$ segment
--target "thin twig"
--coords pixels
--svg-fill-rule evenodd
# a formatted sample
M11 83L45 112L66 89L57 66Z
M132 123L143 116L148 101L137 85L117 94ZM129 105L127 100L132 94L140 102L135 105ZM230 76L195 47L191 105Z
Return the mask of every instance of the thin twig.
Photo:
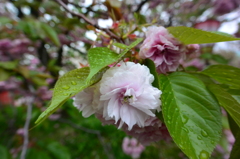
M20 159L25 159L26 157L26 153L28 148L29 138L28 129L29 131L29 126L31 118L32 110L32 104L34 100L34 97L29 97L31 98L27 99L27 115L24 127L24 132L23 136L24 140L22 148L22 153L21 151ZM29 85L30 92L33 93L33 88L30 86Z
M136 12L140 12L144 4L148 2L150 0L145 0L140 3L135 11Z
M116 35L108 29L100 27L97 23L95 23L91 20L89 19L84 15L80 13L78 13L71 11L63 1L59 0L54 0L59 4L68 12L74 16L78 17L78 18L82 19L87 23L98 29L103 31L107 33L111 38L115 39L119 42L123 41L122 40L121 38Z
M101 136L101 132L97 130L89 129L76 124L68 120L63 119L59 119L58 121L69 125L70 126L74 128L88 133L97 135L98 138L101 144L102 145L105 152L109 159L113 159L116 158L112 155L113 154L109 152L111 152L111 148L109 144L108 146L104 141L103 137Z

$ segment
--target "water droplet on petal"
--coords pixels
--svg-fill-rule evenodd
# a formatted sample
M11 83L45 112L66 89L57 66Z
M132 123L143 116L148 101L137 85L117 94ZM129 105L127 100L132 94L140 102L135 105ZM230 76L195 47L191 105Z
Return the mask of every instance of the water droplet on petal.
M208 159L209 157L209 153L207 151L203 150L202 150L199 155L199 158L202 159Z
M67 89L71 88L67 85L63 85L65 86L62 86L62 88L67 90Z
M207 137L208 135L206 131L202 130L201 131L202 136Z
M72 86L73 85L77 85L78 84L74 81L71 81Z
M64 93L63 95L68 96L69 94L68 93Z

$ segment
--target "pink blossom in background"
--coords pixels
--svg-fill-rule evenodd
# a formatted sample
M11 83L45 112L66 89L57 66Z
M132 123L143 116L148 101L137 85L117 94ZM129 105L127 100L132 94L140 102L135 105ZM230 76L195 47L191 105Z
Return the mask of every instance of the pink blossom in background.
M184 68L185 67L194 66L195 67L199 70L204 70L202 69L206 66L204 61L198 58L194 58L196 59L193 59L189 61L180 61L180 62Z
M50 100L52 96L52 92L53 91L49 90L49 88L45 86L41 86L43 87L38 88L37 92L37 96L42 100Z
M11 46L11 40L7 39L1 39L0 42L0 50L4 50L4 51L10 48Z
M18 135L24 136L26 132L25 132L24 128L19 128L16 132L17 136Z
M135 138L131 138L131 139L127 137L126 136L123 140L122 147L124 153L129 155L133 158L135 159L140 157L141 153L143 152L145 148L142 144L138 143L138 142Z
M186 54L191 54L196 52L200 50L200 45L198 44L189 44L191 45L187 45L186 48Z
M168 72L176 71L179 65L179 61L183 56L185 52L185 48L181 45L179 41L172 36L168 31L168 30L163 27L159 27L154 26L150 27L149 27L146 33L146 38L140 48L139 56L143 59L149 58L150 59L155 63L158 73L164 73L164 74Z
M211 19L209 19L203 22L196 23L194 26L195 28L207 31L217 31L219 28L221 24L219 21Z
M221 15L226 14L231 12L237 8L238 8L240 4L239 0L215 0L214 5L214 14L219 15Z
M153 142L157 142L161 140L169 141L171 138L167 129L165 125L162 125L162 122L156 117L150 117L147 121L146 119L145 126L143 127L139 127L138 125L134 125L132 129L132 130L129 131L124 125L123 128L123 129L126 133L127 134L134 137L135 138L142 144L146 146L151 144Z
M158 89L152 86L151 83L153 82L154 78L147 67L143 65L132 63L134 62L125 62L127 63L122 63L120 67L113 67L107 70L103 76L100 82L100 96L101 106L99 106L103 108L103 117L107 119L110 118L114 119L116 124L119 120L120 122L119 127L120 129L125 122L128 126L128 129L131 130L136 123L139 127L143 127L147 119L151 116L155 116L154 112L156 110L160 111L160 106L161 102L159 98L162 92Z

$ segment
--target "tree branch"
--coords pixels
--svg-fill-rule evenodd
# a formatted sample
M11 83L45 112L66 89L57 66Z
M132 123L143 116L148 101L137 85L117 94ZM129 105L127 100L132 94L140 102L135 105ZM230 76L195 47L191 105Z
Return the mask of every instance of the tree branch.
M22 148L22 153L21 151L20 159L25 159L26 157L26 153L28 148L29 138L28 129L29 131L29 126L31 118L32 110L32 104L34 100L34 97L30 97L30 99L27 99L27 115L24 127L24 132L23 136L24 140ZM33 92L34 91L32 86L30 85L29 84L29 89L32 94Z
M111 38L115 39L119 42L123 41L122 40L121 38L116 35L108 29L104 28L101 28L98 24L93 22L93 21L89 19L84 15L80 13L78 13L71 11L63 1L59 0L53 0L56 1L61 6L68 12L74 16L84 20L87 23L98 29L103 31L107 33Z
M141 2L138 6L138 8L134 11L136 12L140 12L144 4L148 2L150 0L145 0Z

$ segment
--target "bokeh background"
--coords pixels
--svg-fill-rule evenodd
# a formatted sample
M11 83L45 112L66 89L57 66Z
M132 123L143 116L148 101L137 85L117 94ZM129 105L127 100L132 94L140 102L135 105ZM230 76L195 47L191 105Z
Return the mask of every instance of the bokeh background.
M113 42L113 38L108 36L105 29L124 39L127 43L132 41L137 37L143 37L147 26L154 25L160 25L166 27L183 25L209 31L222 31L240 38L240 0L234 0L108 0L9 0L0 0L0 159L105 159L138 158L133 153L122 149L123 140L127 134L113 126L102 125L100 121L93 116L84 119L81 114L72 104L72 99L68 100L61 108L40 125L28 131L34 124L38 116L45 110L49 103L52 95L52 89L58 78L65 73L73 69L88 66L87 59L87 50L92 47L107 46ZM240 42L226 42L228 43L209 44L201 45L199 51L188 56L180 63L188 70L201 70L211 64L228 64L240 68ZM154 143L138 152L139 158L167 159L185 159L184 155L170 138L156 143ZM212 155L212 159L227 159L235 138L230 132L226 114L223 110L223 128L222 138ZM83 19L68 12L61 6L67 6L69 10L81 14L93 23L87 22ZM91 25L97 23L99 27ZM134 52L138 53L138 47Z

